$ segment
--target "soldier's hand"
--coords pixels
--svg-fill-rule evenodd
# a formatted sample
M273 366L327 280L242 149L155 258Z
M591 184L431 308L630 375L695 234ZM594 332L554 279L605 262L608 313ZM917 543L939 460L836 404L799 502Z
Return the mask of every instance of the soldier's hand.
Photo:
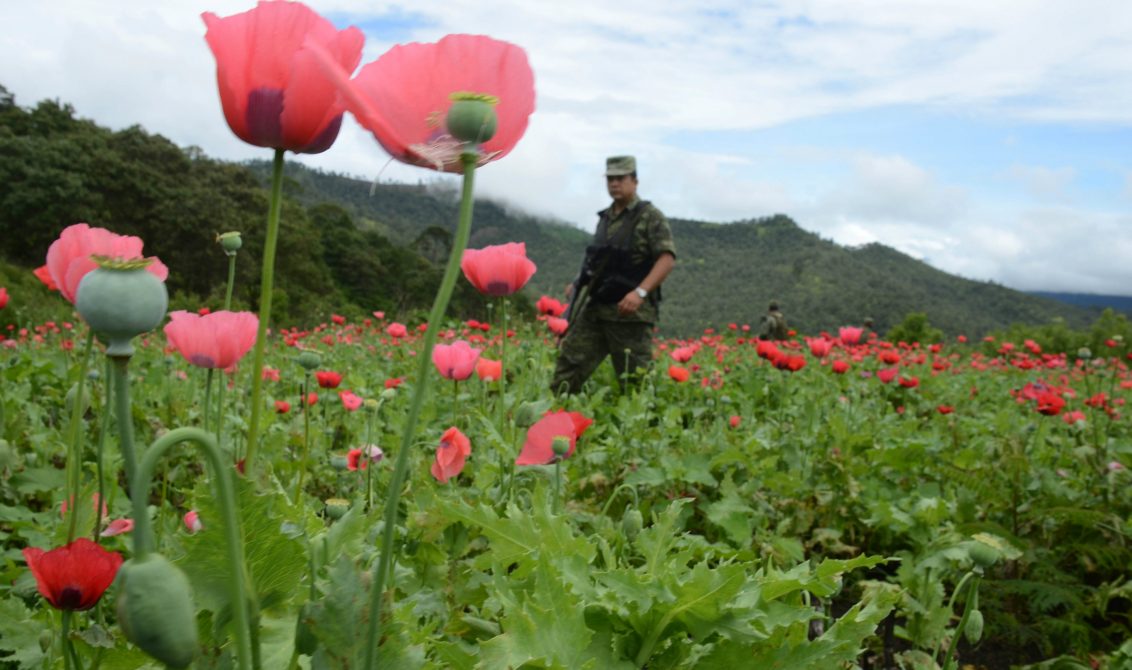
M629 315L634 313L640 308L644 301L634 290L626 294L618 304L618 313L623 316Z

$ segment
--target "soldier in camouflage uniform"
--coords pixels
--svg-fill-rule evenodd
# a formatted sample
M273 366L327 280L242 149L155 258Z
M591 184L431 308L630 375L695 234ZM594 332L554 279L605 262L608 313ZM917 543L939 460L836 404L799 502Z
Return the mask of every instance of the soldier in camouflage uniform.
M667 219L659 209L638 197L635 159L631 155L607 158L607 189L614 202L600 213L593 245L587 249L587 262L581 277L588 277L580 295L570 294L583 286L582 278L566 290L575 301L571 306L569 329L562 342L551 387L553 391L576 393L607 356L611 356L619 382L626 377L635 382L640 371L648 368L652 358L651 333L659 314L660 286L675 265L675 246ZM596 248L615 248L623 250L606 263L587 269Z
M788 329L785 318L779 307L777 301L772 301L769 305L767 314L761 318L759 337L764 340L769 340L782 341L788 338Z

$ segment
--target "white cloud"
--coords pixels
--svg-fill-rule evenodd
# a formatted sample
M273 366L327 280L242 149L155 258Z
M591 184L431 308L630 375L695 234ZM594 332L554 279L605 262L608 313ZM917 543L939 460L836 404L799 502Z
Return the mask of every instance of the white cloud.
M1027 192L1036 199L1043 201L1062 201L1068 198L1068 188L1076 175L1076 171L1072 167L1052 168L1029 165L1012 165L1008 172L1009 177L1021 183Z

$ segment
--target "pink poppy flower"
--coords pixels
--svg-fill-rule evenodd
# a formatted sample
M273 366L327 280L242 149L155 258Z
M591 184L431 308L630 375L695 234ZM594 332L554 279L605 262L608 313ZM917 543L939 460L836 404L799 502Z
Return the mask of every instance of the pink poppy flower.
M199 518L198 512L194 510L187 511L183 518L183 522L187 530L190 534L195 534L203 529L203 525Z
M132 519L116 519L108 524L106 528L100 533L100 537L111 537L130 532L134 529L134 523Z
M464 149L463 143L450 135L444 125L453 94L468 93L494 97L497 129L491 138L479 145L479 164L503 157L512 150L524 133L534 106L534 79L525 52L515 45L479 35L448 35L436 43L413 43L395 46L373 62L366 64L351 81L349 71L334 59L331 52L321 45L306 43L344 97L345 106L395 159L413 165L451 172L462 172L459 156Z
M143 241L137 237L119 235L103 228L93 228L84 222L67 226L49 248L46 259L46 268L52 282L69 302L74 303L79 284L84 276L98 266L90 257L96 255L128 259L142 258ZM145 269L163 281L168 277L168 268L155 257L150 257L151 264Z
M547 325L549 330L554 334L558 336L564 335L567 331L569 327L569 322L565 319L558 317L547 317Z
M807 344L812 355L818 358L823 358L829 354L833 345L833 341L823 338L807 338Z
M442 483L446 483L452 478L458 476L463 469L471 451L470 442L466 436L455 427L450 427L442 436L436 454L435 459L430 471L433 476Z
M482 249L465 249L461 262L461 268L465 276L472 285L483 294L495 297L510 295L521 289L536 271L536 265L526 257L525 242L489 246Z
M201 15L208 29L205 38L217 62L217 81L224 114L230 128L242 140L252 145L293 151L297 153L321 153L332 145L339 132L343 111L333 84L323 73L307 46L316 44L337 67L353 72L360 61L364 37L361 31L353 27L339 31L329 22L301 3L281 2L260 2L254 9L222 19L209 11Z
M839 338L842 345L846 346L850 346L858 344L864 329L857 327L847 326L839 328Z
M182 310L170 313L170 321L163 329L170 344L191 364L202 368L226 369L237 363L252 348L256 339L259 320L255 313L222 311L214 312L203 316Z
M358 410L363 405L364 399L348 390L342 390L338 394L344 408L348 411L352 412Z
M502 375L502 362L485 358L481 356L476 362L475 369L478 378L486 382L492 382L500 379Z
M395 338L403 338L408 335L406 326L400 323L395 322L386 327L385 331L388 336Z
M474 372L477 359L478 359L482 350L471 347L466 341L458 340L450 345L436 344L432 353L432 361L440 373L444 378L458 381L467 379Z
M574 454L576 442L578 436L575 421L565 412L556 412L545 415L528 429L527 435L522 449L515 461L516 465L542 465L554 462L556 456L553 450L553 443L556 437L566 437L569 441L569 450L563 458L567 458Z

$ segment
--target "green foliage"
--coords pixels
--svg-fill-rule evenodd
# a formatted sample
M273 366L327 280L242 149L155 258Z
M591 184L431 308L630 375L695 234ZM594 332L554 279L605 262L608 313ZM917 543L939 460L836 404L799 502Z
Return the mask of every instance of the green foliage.
M923 312L914 312L907 315L902 322L890 329L886 335L886 339L891 342L919 343L924 345L942 342L944 332L929 325L927 314Z

